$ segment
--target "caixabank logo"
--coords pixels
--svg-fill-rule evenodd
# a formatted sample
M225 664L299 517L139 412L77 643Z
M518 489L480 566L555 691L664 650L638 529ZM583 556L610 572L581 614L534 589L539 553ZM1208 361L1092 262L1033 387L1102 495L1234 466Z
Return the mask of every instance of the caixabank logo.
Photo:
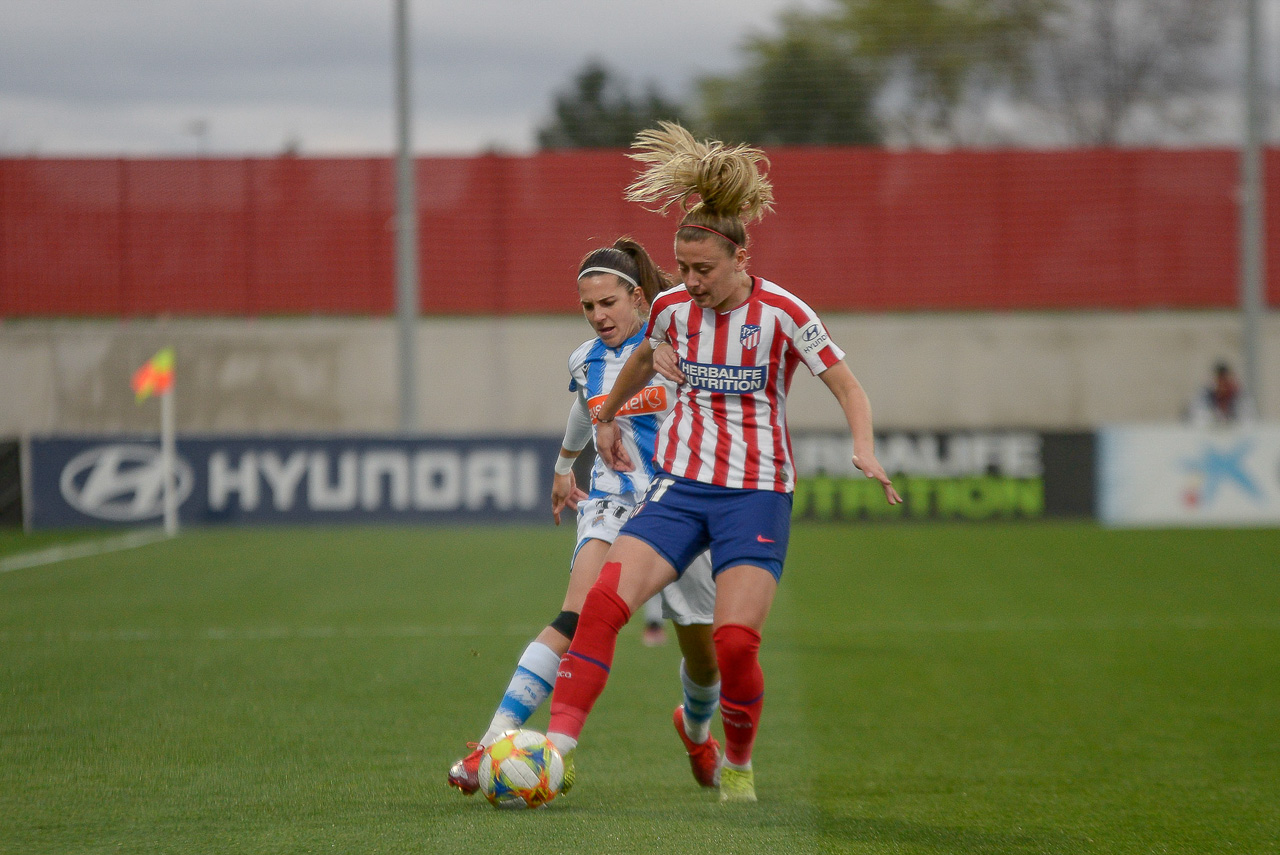
M1099 460L1099 516L1110 525L1269 526L1280 524L1280 425L1263 423L1208 427L1184 425L1126 425L1105 427L1100 433Z
M138 444L110 444L92 447L75 456L62 468L58 481L60 494L71 507L88 517L111 522L144 522L161 518L163 511L163 471L161 451L158 446ZM174 486L179 505L191 494L195 484L194 472L186 461L178 457L174 463Z
M1178 467L1186 475L1186 486L1182 493L1182 502L1191 510L1212 508L1227 493L1234 493L1257 506L1265 503L1266 497L1262 488L1263 474L1250 458L1257 446L1256 440L1246 437L1226 446L1207 441L1198 454L1181 460Z

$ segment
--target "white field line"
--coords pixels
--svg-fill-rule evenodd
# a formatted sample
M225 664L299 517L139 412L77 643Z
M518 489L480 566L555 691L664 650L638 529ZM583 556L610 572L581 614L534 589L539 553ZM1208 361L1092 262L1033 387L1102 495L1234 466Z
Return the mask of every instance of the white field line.
M1280 614L1260 614L1227 617L1214 615L1124 615L1089 618L998 618L986 620L932 621L895 621L851 623L839 628L798 634L807 638L842 637L858 634L956 634L1013 633L1078 631L1087 632L1137 631L1153 629L1202 630L1280 629Z
M492 636L533 637L541 628L531 625L511 625L498 630L477 626L409 626L360 627L212 627L194 630L172 629L125 628L80 631L75 630L32 632L0 632L0 643L17 642L115 642L236 641L277 641L331 639L388 639L444 638Z
M163 530L152 530L130 532L122 536L100 540L57 546L37 551L15 555L0 560L0 573L49 565L65 561L104 554L140 547L166 539L167 536Z
M210 627L199 629L114 628L97 630L51 630L39 632L0 631L0 643L205 642L283 641L337 639L420 639L492 636L531 637L541 628L530 624L511 624L498 629L473 625L411 625L370 627L348 626L320 626ZM936 622L871 622L851 624L835 632L799 633L791 640L800 642L827 639L844 639L860 635L888 635L1077 632L1086 633L1167 629L1198 631L1280 630L1280 615L1259 614L1232 618L1199 615L1098 618L1081 620L1047 619Z

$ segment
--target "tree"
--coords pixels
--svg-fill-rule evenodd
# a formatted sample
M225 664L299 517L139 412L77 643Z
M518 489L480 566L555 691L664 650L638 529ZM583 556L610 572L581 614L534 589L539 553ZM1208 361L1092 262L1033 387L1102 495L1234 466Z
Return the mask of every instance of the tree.
M683 121L683 110L678 104L668 101L654 85L650 84L640 96L633 96L623 82L599 60L590 59L575 77L572 87L556 96L553 110L554 118L537 132L538 146L545 149L586 148L613 148L630 146L639 130L656 125L659 119Z
M911 143L930 142L966 143L963 114L981 110L992 98L1024 87L1032 76L1029 60L1030 50L1046 32L1048 14L1057 6L1055 0L837 0L838 11L826 18L826 26L847 35L853 51L874 65L878 75L880 113L889 133Z
M782 35L773 39L758 36L747 43L747 69L735 76L707 77L698 81L701 116L708 132L718 138L761 145L798 144L867 144L879 142L879 134L872 111L875 81L865 64L822 22L795 12L782 16Z
M1048 30L1034 52L1039 75L1034 93L1040 109L1071 143L1087 145L1114 145L1126 142L1153 142L1177 133L1184 136L1212 118L1204 108L1206 97L1222 87L1220 64L1211 61L1221 47L1231 0L1073 0L1061 4L1048 18Z
M1187 138L1213 118L1205 105L1221 87L1221 62L1212 61L1223 46L1224 25L1232 0L837 0L841 10L831 20L831 26L846 31L858 53L876 63L881 75L880 113L890 139L951 144L1030 142L1105 145ZM1012 117L1001 131L993 131L990 117L998 112Z

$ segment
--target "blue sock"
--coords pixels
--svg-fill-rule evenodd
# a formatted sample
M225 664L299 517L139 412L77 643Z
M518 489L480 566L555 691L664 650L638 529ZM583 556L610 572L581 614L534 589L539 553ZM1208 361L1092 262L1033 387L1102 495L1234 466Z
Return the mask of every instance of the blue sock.
M550 648L538 641L533 641L525 649L487 732L480 742L486 747L504 732L521 727L551 694L561 657Z
M710 734L710 722L719 703L720 693L720 682L705 687L694 682L687 673L683 658L680 667L680 673L684 694L684 712L683 716L686 735L695 743L704 743Z

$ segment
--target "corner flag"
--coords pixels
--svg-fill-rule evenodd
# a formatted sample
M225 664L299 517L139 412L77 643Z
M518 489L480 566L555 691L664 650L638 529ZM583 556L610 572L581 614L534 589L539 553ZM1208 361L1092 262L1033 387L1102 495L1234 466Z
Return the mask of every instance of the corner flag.
M152 395L163 395L172 389L174 377L174 352L172 348L165 348L157 353L134 373L132 380L132 388L135 393L136 402L140 403Z
M164 529L170 538L178 533L178 512L175 481L176 449L175 409L173 389L174 381L174 352L171 346L159 351L133 374L131 383L138 405L152 395L160 396L161 439L160 469L162 489Z

